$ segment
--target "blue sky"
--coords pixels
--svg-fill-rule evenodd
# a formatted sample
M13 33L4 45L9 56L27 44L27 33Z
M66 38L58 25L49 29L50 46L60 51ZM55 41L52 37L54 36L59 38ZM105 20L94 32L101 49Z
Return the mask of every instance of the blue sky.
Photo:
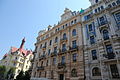
M24 36L26 39L25 48L34 50L34 43L36 42L36 38L39 31L39 30L47 28L48 25L53 25L57 23L60 19L60 17L62 14L65 8L68 8L72 10L73 11L77 11L81 10L81 8L85 9L89 7L90 5L89 0L0 0L0 37L0 59L2 58L4 54L8 52L11 46L14 46L19 47L22 39Z

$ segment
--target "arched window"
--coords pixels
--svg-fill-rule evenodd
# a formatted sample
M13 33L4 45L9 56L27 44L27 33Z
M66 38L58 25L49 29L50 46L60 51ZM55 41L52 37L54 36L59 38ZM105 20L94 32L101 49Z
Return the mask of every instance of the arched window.
M58 37L55 38L55 43L59 42L58 41Z
M95 76L101 76L101 73L99 68L97 67L96 67L92 69L92 75Z
M66 33L63 34L63 39L66 39Z
M73 29L72 34L72 36L76 36L76 29Z
M107 30L103 30L103 39L105 40L109 39L109 34Z
M71 74L72 77L77 77L77 70L76 69L72 69Z

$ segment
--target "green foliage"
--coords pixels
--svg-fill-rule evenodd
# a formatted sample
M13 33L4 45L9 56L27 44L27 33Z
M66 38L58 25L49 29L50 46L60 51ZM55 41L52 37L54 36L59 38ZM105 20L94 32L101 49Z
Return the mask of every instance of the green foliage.
M16 80L30 80L30 75L28 71L25 72L25 74L22 70L16 78Z
M17 74L16 80L23 80L24 76L24 72L22 70L19 74L18 76Z
M30 80L30 75L28 71L26 71L24 77L24 79L22 80Z
M6 78L9 79L13 79L14 77L15 68L10 68L8 72L7 71L7 75Z
M0 66L0 79L2 80L6 79L5 78L6 67L4 66Z

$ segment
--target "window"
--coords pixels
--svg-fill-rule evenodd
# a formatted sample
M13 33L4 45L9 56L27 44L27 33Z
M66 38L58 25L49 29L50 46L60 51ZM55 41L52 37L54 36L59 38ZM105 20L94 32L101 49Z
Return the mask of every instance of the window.
M118 13L115 14L115 15L117 22L119 21L120 23L120 12Z
M64 64L65 64L65 56L62 56L62 60L61 63Z
M57 32L57 29L55 29L55 32Z
M107 54L108 53L113 53L113 50L111 45L106 45Z
M115 64L114 64L110 65L110 66L112 78L120 79L119 73L118 72L117 65Z
M58 32L60 29L61 28L58 28Z
M41 43L40 48L42 48L42 44Z
M89 27L89 31L90 31L94 30L92 28L92 24L88 25Z
M67 23L65 26L67 27Z
M93 44L95 43L95 40L94 36L90 36L90 43Z
M97 54L96 50L93 50L91 51L92 55L92 59L95 60L97 59Z
M77 19L75 19L74 22L75 24L77 21Z
M47 43L47 42L45 42L44 46L46 49Z
M72 77L77 77L77 70L76 69L72 69L71 74Z
M46 66L48 66L48 61L47 59Z
M97 67L96 67L92 69L92 75L95 76L101 76L101 73L99 68Z
M52 45L52 41L51 39L49 45Z
M117 0L116 3L119 4L120 4L120 0Z
M97 13L97 9L95 9L95 13Z
M66 33L63 34L63 39L66 39Z
M72 36L76 36L76 29L73 29L72 34Z
M66 51L66 44L62 44L62 52Z
M17 56L15 59L17 60Z
M56 58L53 58L53 65L57 64L56 63Z
M51 49L48 50L48 55L50 55L51 51Z
M41 66L43 66L43 60L41 63ZM37 62L37 64L38 64L38 63Z
M118 26L117 26L119 30L120 28L120 12L114 14L115 20Z
M55 38L55 43L59 42L58 41L58 37Z
M98 0L95 0L96 3L98 3Z
M54 53L57 54L57 47L54 47Z
M73 24L73 21L71 21L71 24Z
M47 72L45 70L45 79L46 77Z
M107 30L103 30L103 38L104 40L108 40L109 38L109 34Z
M19 75L20 71L19 69L17 73L18 73Z
M111 4L114 6L116 6L116 3L114 2Z
M73 41L72 42L72 48L76 48L76 40L75 40Z
M110 4L109 3L108 8L111 8L113 6Z
M39 74L39 77L41 77L41 71Z
M104 9L103 5L102 7L101 5L101 10Z
M110 45L106 45L106 47L107 55L108 59L114 59L115 55L113 52L112 46Z
M99 18L100 22L100 25L104 25L106 22L105 18L103 17L105 16L103 16Z
M73 57L73 62L76 62L77 60L77 53L75 53L71 56Z
M98 11L100 11L100 7L98 7Z
M64 30L64 25L62 27Z

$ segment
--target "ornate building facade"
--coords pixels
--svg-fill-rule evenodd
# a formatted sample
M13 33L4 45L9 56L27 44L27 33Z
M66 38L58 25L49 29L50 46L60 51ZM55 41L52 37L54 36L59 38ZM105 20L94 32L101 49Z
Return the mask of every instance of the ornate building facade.
M54 80L120 80L120 0L88 0L91 2L91 6L87 9L76 12L72 12L72 11L66 8L63 15L61 17L61 21L57 23L59 24L53 26L48 26L48 30L41 30L37 38L37 42L35 44L36 48L35 53L36 51L36 56L34 60L34 63L32 73L32 78L46 78Z
M38 38L37 36L36 50L37 54L34 61L34 66L32 71L32 77L40 78L43 77L50 79L57 80L64 80L62 79L69 80L82 80L84 77L83 73L84 73L83 61L82 44L83 46L82 39L82 28L80 22L80 18L79 13L75 12L73 12L70 10L66 8L63 15L61 16L61 20L57 25L52 28L50 27L52 26L48 26L48 30L44 32L45 31L40 32Z
M29 70L29 69L31 65L31 61L33 58L33 54L31 50L26 50L22 47L24 47L25 39L25 37L22 41L21 46L20 44L20 48L12 47L11 47L10 51L6 54L4 56L0 63L0 65L2 65L6 66L8 72L11 68L14 68L15 70L14 75L13 73L14 76L14 80L18 74L19 74L21 70L25 72L25 71Z

